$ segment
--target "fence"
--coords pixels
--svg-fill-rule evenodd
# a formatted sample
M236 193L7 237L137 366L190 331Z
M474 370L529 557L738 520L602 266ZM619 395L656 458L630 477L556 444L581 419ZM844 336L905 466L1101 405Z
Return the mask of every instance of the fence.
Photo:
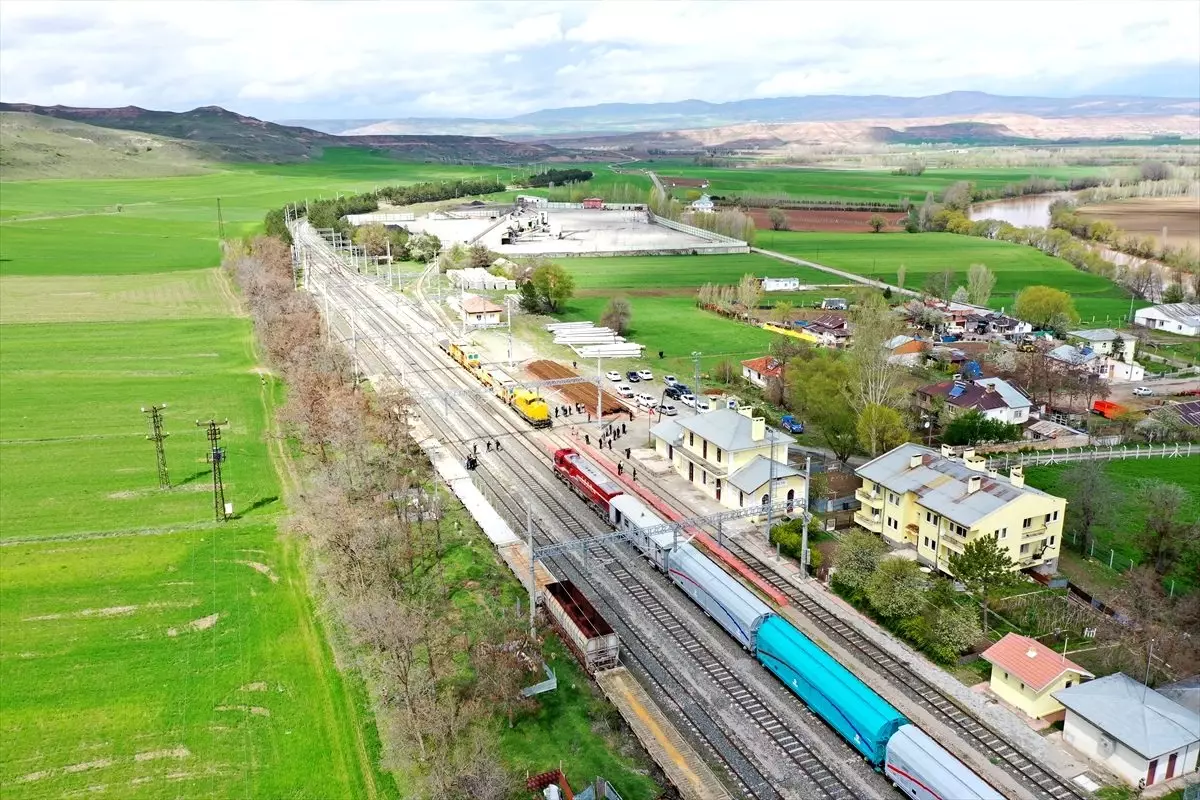
M378 223L386 225L415 221L416 217L414 213L402 212L404 213L381 213L351 214L346 216L347 221L353 226L359 226L374 223Z
M1100 460L1118 460L1147 458L1176 458L1200 455L1200 445L1193 443L1166 443L1158 445L1115 446L1046 451L1029 453L1008 453L987 460L987 467L992 470L1007 469L1013 466L1042 466Z
M745 246L749 252L749 246L746 242L718 233L664 218L648 211L649 220L653 224L657 224L667 228L718 243L736 246Z
M1094 539L1090 547L1089 552L1081 554L1118 573L1129 570L1141 565L1126 556L1116 554L1115 550L1111 548L1107 559L1103 553L1103 547L1099 548L1097 556L1097 549ZM1068 534L1064 533L1064 538L1069 538L1073 546L1079 551L1078 540L1078 535L1073 532ZM1168 594L1173 597L1175 588L1175 582L1172 578L1167 584ZM1071 590L1077 594L1081 593L1075 586Z

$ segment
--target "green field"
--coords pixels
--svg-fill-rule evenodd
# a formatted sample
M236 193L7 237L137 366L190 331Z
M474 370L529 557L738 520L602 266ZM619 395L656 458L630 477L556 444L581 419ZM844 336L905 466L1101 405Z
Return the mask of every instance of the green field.
M1033 177L1053 178L1063 180L1075 177L1107 174L1104 168L1078 167L957 170L953 169L928 169L920 176L894 175L890 171L874 170L825 169L776 167L715 168L684 165L651 163L644 165L664 178L672 177L709 180L710 185L704 192L721 196L740 195L787 197L792 199L897 202L907 199L920 203L929 191L937 195L956 182L968 180L980 188L998 188ZM679 188L675 194L687 193L688 189Z
M792 264L757 254L722 255L651 256L565 259L561 262L575 278L577 291L624 289L639 292L659 292L687 290L690 296L705 283L736 284L744 274L753 274L757 276L796 277L805 284L845 283L844 279L823 271Z
M1128 316L1130 295L1106 278L1078 270L1063 260L1046 255L1031 247L986 239L945 233L905 234L848 234L777 232L773 234L773 250L893 284L900 264L906 267L905 288L920 291L929 275L948 268L955 271L961 284L965 285L969 266L974 263L984 263L997 275L997 282L989 303L994 308L1012 308L1016 292L1033 283L1049 285L1071 293L1080 316L1119 319ZM1147 305L1139 301L1134 308Z
M1138 485L1141 480L1156 479L1184 487L1191 498L1185 513L1200 519L1200 456L1174 459L1160 458L1137 460L1117 460L1104 462L1105 472L1117 491L1118 499L1112 514L1096 526L1096 558L1107 564L1110 548L1116 551L1115 563L1142 562L1143 554L1135 541L1138 532L1142 531L1146 512L1141 502ZM1062 475L1071 465L1025 467L1026 479L1030 485L1054 494L1063 494L1059 488ZM1200 552L1193 550L1192 558L1180 561L1169 576L1177 581L1176 588L1200 588Z

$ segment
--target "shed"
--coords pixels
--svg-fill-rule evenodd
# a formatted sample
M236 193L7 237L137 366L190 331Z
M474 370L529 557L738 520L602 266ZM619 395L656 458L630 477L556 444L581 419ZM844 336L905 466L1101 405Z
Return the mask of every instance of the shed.
M982 658L992 664L989 689L998 697L1032 718L1053 721L1061 720L1065 713L1063 706L1053 696L1053 692L1076 685L1085 678L1095 677L1092 673L1034 639L1013 633L1009 633L982 654Z
M1197 770L1197 756L1200 751L1200 713L1187 708L1122 673L1112 675L1056 692L1055 697L1067 710L1063 733L1064 741L1087 756L1099 762L1130 784L1148 786Z
M594 197L583 199L582 204L584 209L603 209L604 205L604 198Z

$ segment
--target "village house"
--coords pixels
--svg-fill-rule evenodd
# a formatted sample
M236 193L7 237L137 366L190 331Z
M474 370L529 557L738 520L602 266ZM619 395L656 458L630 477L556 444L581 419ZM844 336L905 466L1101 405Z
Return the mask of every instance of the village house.
M918 560L950 575L949 555L962 552L966 544L982 536L994 536L1000 546L1007 551L1017 570L1033 568L1052 575L1057 566L1066 501L1025 484L1022 467L1013 467L1008 478L988 473L985 460L969 448L957 459L952 448L944 445L941 452L912 443L904 444L855 469L864 482L856 496L863 506L854 516L855 523L870 532L879 533L893 546L916 548Z
M1110 382L1135 382L1143 380L1145 375L1144 367L1136 362L1129 362L1096 352L1090 345L1078 346L1070 344L1063 344L1048 351L1047 357L1073 368L1078 368L1102 380Z
M924 353L928 347L928 342L905 334L900 334L887 341L884 346L889 352L888 361L892 363L914 366L920 362Z
M946 381L922 387L916 390L917 406L924 411L932 411L935 407L935 398L943 398L947 409L955 414L978 409L985 417L1009 424L1023 424L1028 420L1033 405L1032 400L1019 389L1001 378L978 378L973 380Z
M1065 715L1065 709L1052 693L1079 684L1085 677L1092 678L1093 674L1034 639L1010 632L980 656L992 665L989 688L998 698L1034 719L1055 722L1062 720Z
M1182 705L1122 673L1118 673L1057 691L1054 698L1066 708L1063 741L1119 776L1132 786L1150 786L1197 770L1197 759L1200 752L1200 713Z
M710 497L732 510L766 502L773 497L774 501L800 502L803 496L805 480L803 473L787 464L788 447L796 441L791 436L767 427L764 418L752 416L752 408L732 409L720 408L712 411L685 418L665 419L650 430L657 454L669 461L677 473ZM772 472L775 479L774 492L769 489Z
M1005 340L1013 341L1024 335L1032 332L1033 326L1029 323L999 312L973 313L968 315L963 326L965 333L980 336L987 336L998 337Z
M690 207L693 212L706 213L712 213L715 209L715 205L709 195L705 194L698 199L692 202Z
M1158 305L1137 310L1134 315L1135 324L1156 330L1166 331L1187 336L1200 336L1200 303L1175 303Z
M753 385L761 388L765 388L769 379L781 379L784 366L775 358L771 356L764 356L741 362L742 370L742 377Z
M1081 330L1068 332L1067 337L1068 342L1082 347L1089 347L1094 352L1102 356L1110 356L1115 359L1131 364L1135 363L1135 356L1137 341L1133 336L1124 337L1113 329L1104 328L1093 330Z
M463 297L461 305L464 323L469 326L484 326L501 324L501 314L505 311L504 307L480 296L467 294Z

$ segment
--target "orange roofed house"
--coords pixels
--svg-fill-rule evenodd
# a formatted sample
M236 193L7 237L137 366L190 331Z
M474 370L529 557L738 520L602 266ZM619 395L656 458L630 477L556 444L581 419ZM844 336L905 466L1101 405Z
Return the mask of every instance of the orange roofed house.
M781 378L783 368L781 363L771 355L741 362L742 368L742 377L752 384L764 389L768 380Z
M505 311L504 307L482 297L468 294L462 299L462 309L464 322L468 325L473 326L499 325L501 321L501 314Z
M1084 677L1093 678L1093 674L1034 639L1009 632L999 641L982 654L982 658L992 664L990 690L998 697L1032 718L1052 722L1062 720L1065 715L1065 708L1051 693L1082 683Z

